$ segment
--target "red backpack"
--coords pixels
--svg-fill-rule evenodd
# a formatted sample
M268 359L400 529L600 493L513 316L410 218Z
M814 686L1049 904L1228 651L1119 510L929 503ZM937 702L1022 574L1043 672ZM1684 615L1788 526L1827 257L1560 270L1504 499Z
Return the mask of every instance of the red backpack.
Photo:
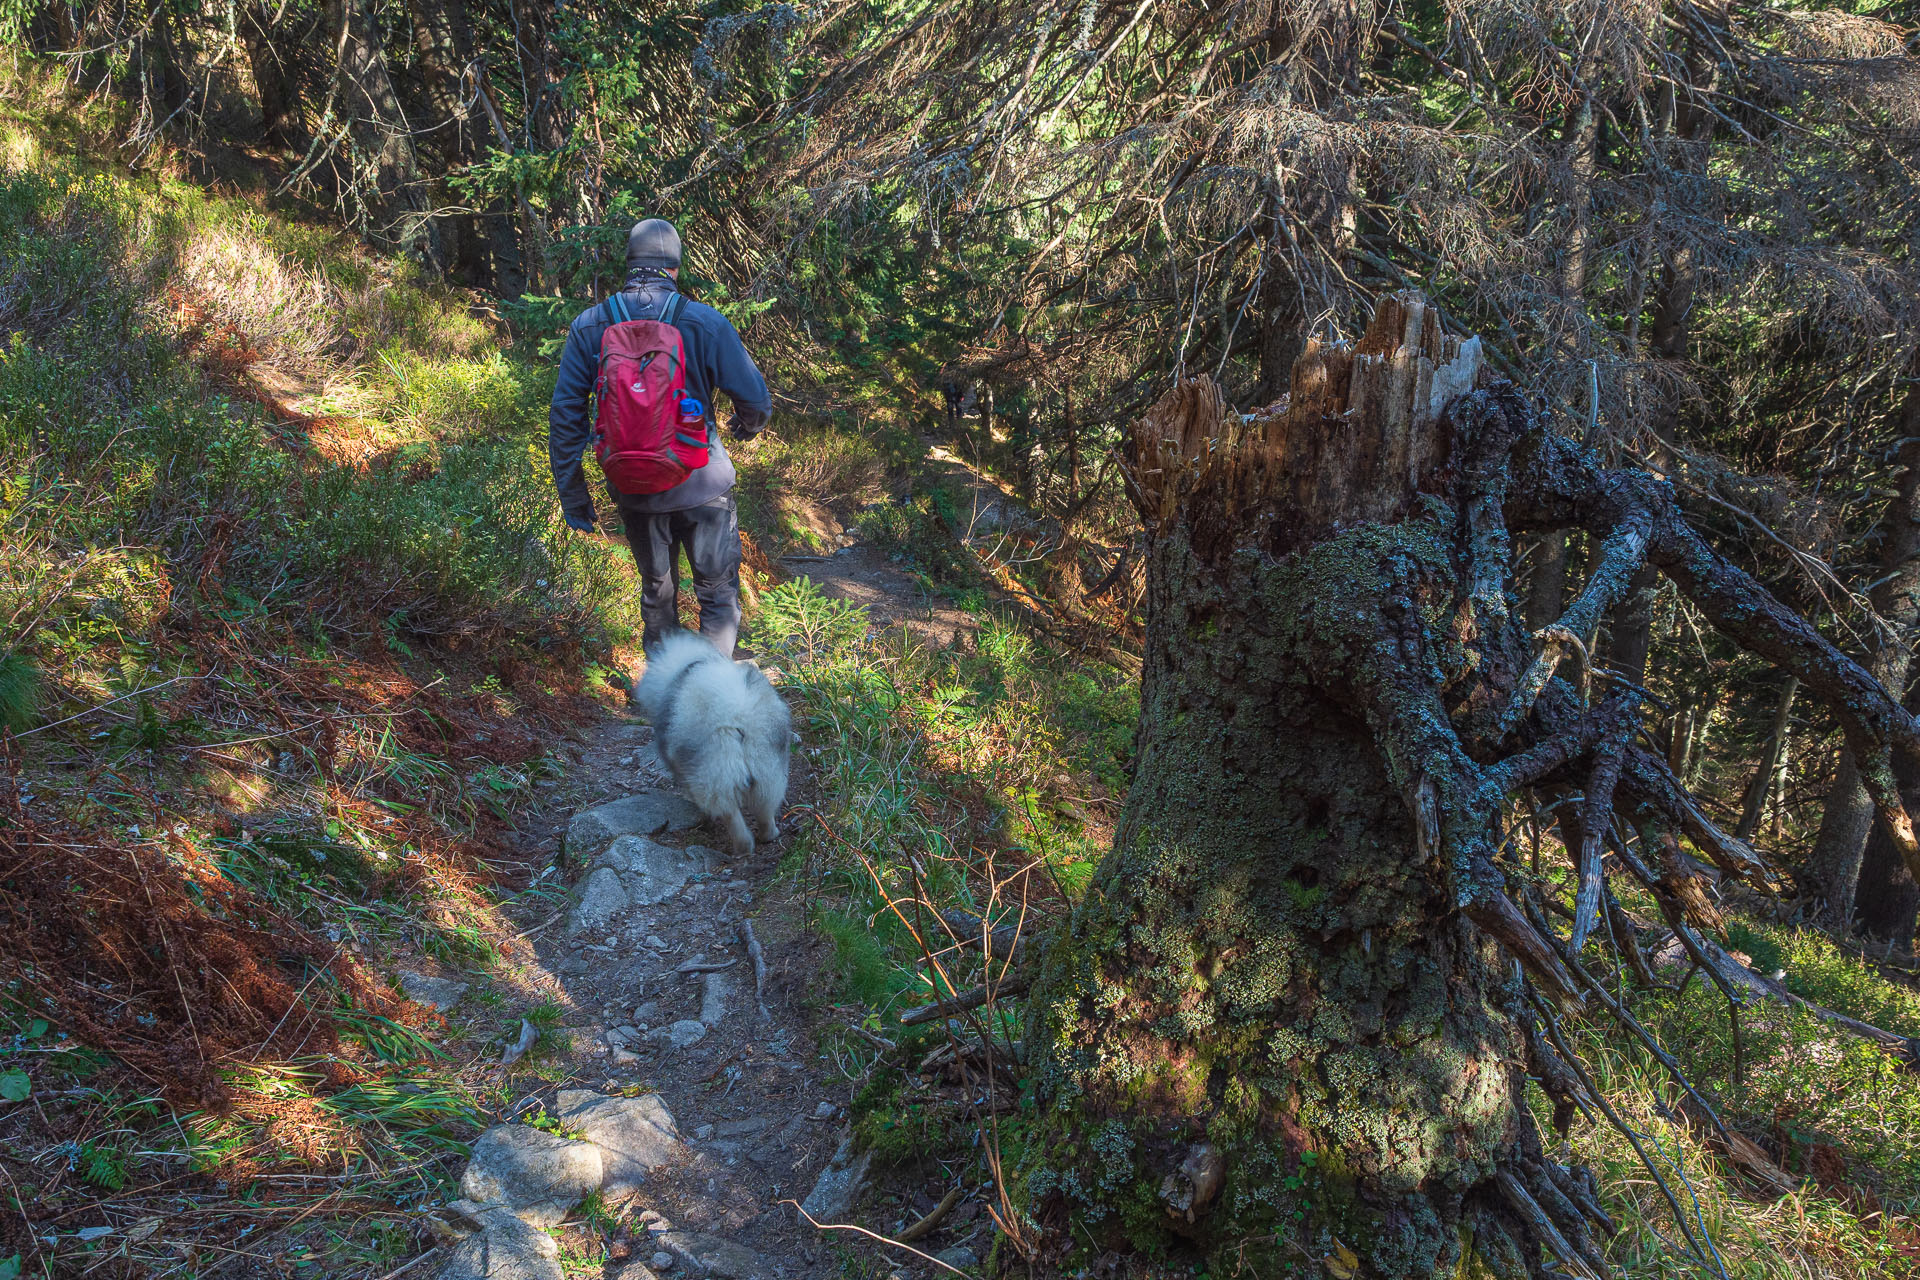
M634 318L621 294L611 294L606 304L616 320L602 334L593 448L612 489L627 496L660 493L681 484L693 470L707 465L709 448L704 418L696 401L687 400L696 412L683 415L681 404L686 398L684 339L675 324L683 299L677 292L669 297L658 320Z

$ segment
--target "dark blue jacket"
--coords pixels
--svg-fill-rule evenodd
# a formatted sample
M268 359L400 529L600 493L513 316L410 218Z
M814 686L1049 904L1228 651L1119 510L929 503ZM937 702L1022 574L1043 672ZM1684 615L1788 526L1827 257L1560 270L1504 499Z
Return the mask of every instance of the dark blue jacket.
M715 428L714 392L724 392L732 401L734 416L731 426L739 438L750 438L766 425L772 409L768 388L730 321L709 306L685 300L676 323L684 339L687 392L706 406L711 449L709 462L673 489L653 495L620 495L621 510L637 514L673 511L695 507L729 492L735 481L735 471ZM581 465L591 443L592 419L589 402L597 377L602 334L613 321L604 302L587 309L572 322L561 360L550 409L550 465L568 523L579 529L594 527L594 505ZM637 273L629 279L622 298L634 318L657 318L675 287L673 280L656 273Z

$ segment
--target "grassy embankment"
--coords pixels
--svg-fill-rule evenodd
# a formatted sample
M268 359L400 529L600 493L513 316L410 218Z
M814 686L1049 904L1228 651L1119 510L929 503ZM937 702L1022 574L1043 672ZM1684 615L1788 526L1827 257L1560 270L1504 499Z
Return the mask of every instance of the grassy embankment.
M0 122L0 531L0 711L12 735L0 779L0 1195L0 1273L199 1274L220 1262L326 1276L382 1275L426 1244L414 1207L444 1199L470 1134L504 1103L470 1067L525 1015L550 1028L560 1017L512 963L513 911L549 905L559 893L515 829L530 802L567 764L551 747L589 710L606 662L630 636L630 567L617 547L571 536L558 523L543 460L547 369L518 357L464 299L331 233L165 175L128 175L75 158L76 139L102 121L14 82ZM473 981L467 1015L451 1022L403 998L392 977L403 962Z

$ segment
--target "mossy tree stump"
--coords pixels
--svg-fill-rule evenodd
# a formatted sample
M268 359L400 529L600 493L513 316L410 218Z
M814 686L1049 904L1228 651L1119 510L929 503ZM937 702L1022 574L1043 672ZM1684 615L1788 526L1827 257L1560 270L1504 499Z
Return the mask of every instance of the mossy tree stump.
M1478 342L1448 336L1416 294L1386 299L1358 344L1309 347L1295 367L1290 398L1253 416L1234 413L1206 378L1179 384L1133 428L1128 480L1150 537L1147 643L1136 774L1115 841L1033 994L1042 1115L1017 1175L1021 1205L1056 1256L1114 1249L1212 1262L1215 1275L1453 1276L1468 1262L1502 1277L1605 1273L1600 1240L1609 1228L1590 1177L1548 1158L1522 1096L1530 1072L1571 1112L1581 1086L1541 1032L1553 1009L1579 1005L1589 981L1577 960L1605 903L1601 833L1626 829L1635 849L1690 839L1727 874L1759 875L1754 852L1710 825L1654 756L1637 748L1638 688L1597 689L1556 673L1642 564L1655 563L1729 633L1798 674L1838 711L1868 759L1911 748L1914 723L1867 676L1693 535L1651 476L1603 470L1585 449L1546 431L1518 391L1485 376ZM1554 934L1503 852L1513 797L1525 791L1565 799L1581 890L1571 937ZM1517 617L1509 529L1586 529L1604 541L1600 567L1558 625L1530 637ZM1691 927L1685 874L1650 883L1692 942L1713 947L1705 928Z

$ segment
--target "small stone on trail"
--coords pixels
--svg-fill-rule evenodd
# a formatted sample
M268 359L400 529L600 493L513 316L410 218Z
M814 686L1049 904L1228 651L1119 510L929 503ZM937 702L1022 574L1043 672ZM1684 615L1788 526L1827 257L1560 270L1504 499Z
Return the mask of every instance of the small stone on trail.
M661 1270L670 1269L674 1261L673 1256L669 1253L661 1251L653 1254L650 1260L652 1266L656 1269Z
M665 949L668 944L662 939L656 935L648 934L645 940L645 944L650 948L661 950Z
M468 983L432 976L402 968L398 973L399 982L408 999L444 1012L455 1004L468 989Z
M715 1026L725 1018L727 1011L728 984L724 973L710 972L704 975L702 1001L699 1021L709 1027Z
M492 1126L477 1139L459 1185L462 1196L483 1205L502 1205L527 1222L543 1227L558 1224L581 1199L601 1186L605 1167L600 1149L592 1143L570 1140L526 1125L509 1124Z
M636 1260L627 1263L618 1270L612 1273L613 1280L657 1280L656 1273L644 1263Z
M684 1151L672 1116L657 1093L636 1098L608 1097L586 1090L562 1090L558 1096L558 1116L581 1130L600 1151L605 1165L601 1189L610 1197L619 1198L635 1193L645 1181L646 1173L677 1158Z
M837 1107L831 1101L823 1101L817 1105L812 1118L819 1121L831 1121L837 1115Z
M660 1233L656 1240L697 1275L718 1277L722 1280L754 1280L771 1275L771 1270L753 1250L720 1237L700 1232L676 1229Z
M674 1022L671 1026L656 1028L646 1034L649 1041L664 1042L676 1049L687 1048L697 1043L706 1036L708 1028L698 1020L685 1019Z
M601 867L592 872L587 878L569 924L570 932L576 936L587 931L604 927L616 913L626 910L632 904L618 873L608 867Z
M933 1255L935 1259L958 1270L966 1271L978 1265L978 1258L972 1250L964 1246L954 1246Z
M628 1049L617 1047L612 1052L612 1061L619 1065L629 1065L639 1061L639 1055Z
M712 1137L715 1130L715 1126L711 1124L704 1124L696 1128L694 1136L698 1140L704 1141Z
M680 832L700 823L701 815L691 803L679 795L662 791L650 791L605 803L575 815L569 824L566 841L566 848L573 853L600 848L620 837L632 835L649 836L665 830Z
M827 1167L823 1169L814 1186L802 1204L802 1210L818 1222L830 1224L847 1222L860 1194L864 1189L867 1172L872 1158L871 1151L854 1154L852 1138L843 1139Z

